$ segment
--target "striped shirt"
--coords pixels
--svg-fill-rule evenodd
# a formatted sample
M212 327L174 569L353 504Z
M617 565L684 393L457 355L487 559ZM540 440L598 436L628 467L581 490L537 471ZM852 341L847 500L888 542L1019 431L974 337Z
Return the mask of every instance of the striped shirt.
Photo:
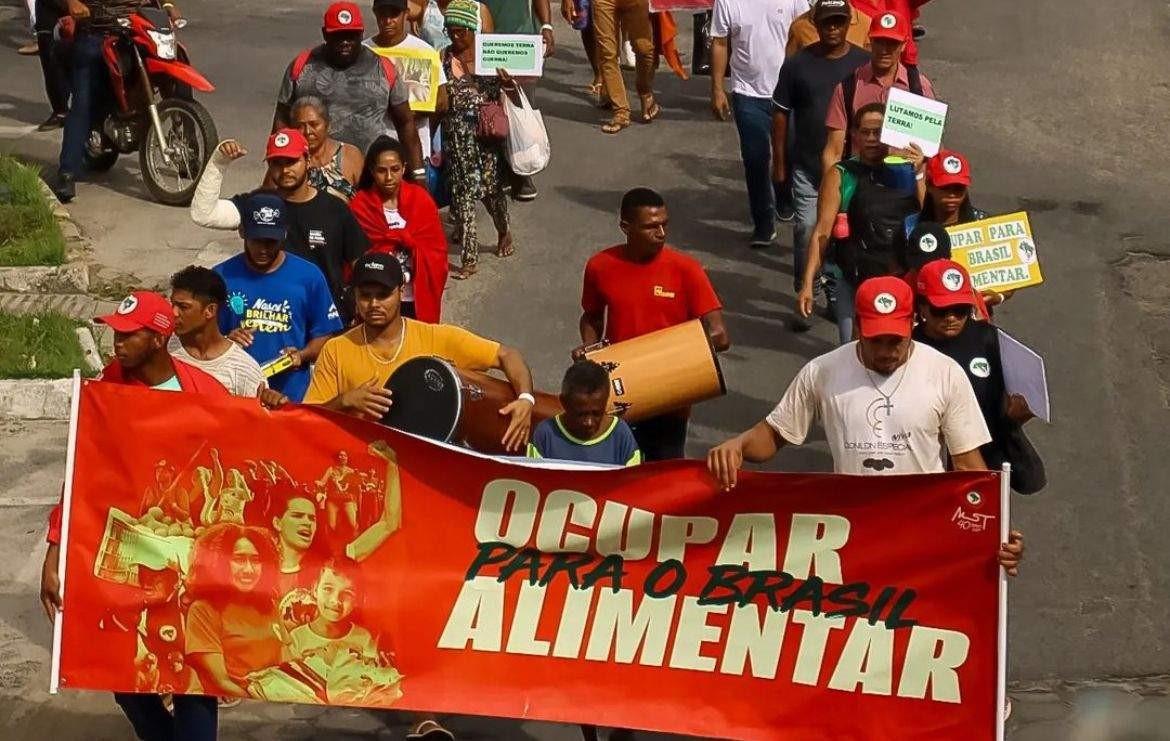
M219 356L209 360L196 359L183 347L177 336L172 336L168 345L168 349L172 355L180 360L196 367L217 379L232 395L250 397L256 396L259 387L267 384L257 361L238 345L231 343L230 348Z

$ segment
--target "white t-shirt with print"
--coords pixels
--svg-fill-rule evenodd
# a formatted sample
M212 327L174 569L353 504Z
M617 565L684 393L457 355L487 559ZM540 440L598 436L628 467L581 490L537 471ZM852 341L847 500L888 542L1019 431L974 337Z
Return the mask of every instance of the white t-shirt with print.
M837 473L873 475L943 472L948 451L964 453L978 448L992 440L968 378L956 362L930 347L914 341L908 361L888 377L866 369L858 358L856 341L811 360L798 374L766 421L786 441L797 446L804 442L815 418L819 418L824 427Z
M710 31L711 38L727 38L729 51L729 91L751 97L771 99L775 91L781 67L784 61L789 31L794 20L809 9L809 0L715 0Z
M405 279L402 292L402 302L413 302L415 298L415 292L413 284L414 266L411 254L408 250L400 250L393 254L399 261L402 267ZM390 229L405 229L408 224L398 209L392 209L383 207L383 214Z

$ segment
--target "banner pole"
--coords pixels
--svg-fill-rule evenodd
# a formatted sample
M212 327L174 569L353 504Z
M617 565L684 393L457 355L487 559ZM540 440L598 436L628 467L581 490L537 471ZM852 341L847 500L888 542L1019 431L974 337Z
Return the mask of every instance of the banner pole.
M59 576L59 591L63 605L64 600L71 505L75 464L81 382L81 375L79 369L74 369L71 399L70 425L68 435L65 480L61 506L62 510L61 538L58 557L57 572ZM60 670L63 611L55 616L53 628L52 659L50 682L50 694L56 694L60 688Z
M1006 681L1007 655L1007 622L1008 578L1006 570L1001 567L997 570L999 574L997 656L996 731L996 741L1004 741L1007 710ZM1000 543L1008 543L1010 530L1010 482L1011 464L1006 462L1002 466L1000 481Z

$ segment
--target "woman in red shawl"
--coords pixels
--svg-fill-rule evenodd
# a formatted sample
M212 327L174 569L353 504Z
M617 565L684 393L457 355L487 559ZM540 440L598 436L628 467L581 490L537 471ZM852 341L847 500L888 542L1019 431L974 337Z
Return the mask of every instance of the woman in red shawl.
M366 155L357 193L348 205L371 243L370 251L394 254L402 264L408 282L403 289L402 315L430 323L438 323L440 319L442 296L447 279L448 263L447 243L436 205L424 187L403 180L404 162L403 150L398 142L383 134L372 143Z

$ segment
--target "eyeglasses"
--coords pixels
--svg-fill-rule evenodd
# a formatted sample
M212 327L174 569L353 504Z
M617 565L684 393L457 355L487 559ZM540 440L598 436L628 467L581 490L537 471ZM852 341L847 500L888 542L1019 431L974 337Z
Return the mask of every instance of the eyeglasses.
M461 27L445 27L445 33L450 38L460 37L468 33L468 29Z
M933 318L942 318L946 317L959 319L969 317L971 313L972 307L968 305L956 305L940 308L927 304L927 309Z

